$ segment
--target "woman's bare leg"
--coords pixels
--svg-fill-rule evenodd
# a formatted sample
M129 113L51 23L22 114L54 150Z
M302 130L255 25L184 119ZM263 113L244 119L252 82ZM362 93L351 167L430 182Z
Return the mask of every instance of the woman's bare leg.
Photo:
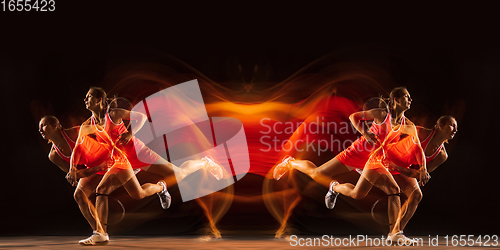
M275 238L282 238L284 235L286 228L288 220L292 214L293 210L299 203L302 198L301 197L296 190L294 190L290 193L294 196L284 196L288 194L284 194L283 199L283 208L284 206L283 220L281 221L281 225L279 229L277 230L275 234Z
M341 162L335 157L318 167L310 161L306 160L294 160L290 162L292 168L294 168L302 172L310 177L315 181L328 188L333 177L340 174L345 173L351 170Z
M182 181L186 177L200 169L205 168L208 163L202 160L189 160L185 162L179 167L161 158L159 160L147 168L146 171L152 173L156 174L162 177L169 187L170 186L174 185L178 182Z
M213 204L214 194L212 194L196 199L196 201L204 211L205 215L209 221L209 226L211 230L211 232L214 236L217 239L221 238L221 234L219 230L217 229L216 224L216 223L213 218Z
M96 189L96 205L95 203L96 211L96 218L95 218L97 225L96 231L102 234L106 234L107 230L108 206L108 196L121 185L117 184L119 183L113 174L109 174L109 170L102 178L99 184Z
M163 189L162 185L158 184L146 183L141 186L131 168L127 168L116 173L117 178L118 178L129 195L133 198L139 200L157 193L161 192Z
M135 199L141 199L162 191L163 187L158 184L147 183L141 186L136 177L131 167L125 169L114 171L110 170L106 173L96 189L96 199L97 219L96 217L97 225L97 231L101 233L105 233L107 229L106 226L108 214L108 197L111 193L122 185L130 196Z
M377 181L381 174L376 171L371 169L365 169L355 185L349 183L339 184L334 187L334 191L354 199L361 199L365 197L369 193L373 186L374 181Z
M383 172L378 180L375 184L376 187L380 189L388 195L388 215L390 226L390 233L393 234L400 232L400 224L402 216L401 203L400 195L401 191L398 185L391 174L384 167L382 170Z
M402 207L401 211L404 213L401 219L400 225L400 229L403 231L407 224L414 214L423 196L419 186L418 182L415 178L411 178L403 175L395 175L394 178L402 190L402 191L408 198L406 202Z
M360 178L355 186L349 183L341 184L335 186L334 191L355 199L362 199L367 195L374 185L388 195L388 214L390 225L390 232L395 233L400 231L400 217L401 206L399 194L400 190L391 174L384 169L379 169L382 173L369 168L365 168Z
M80 179L80 180L74 194L74 198L78 205L82 214L95 232L97 229L96 221L93 214L96 214L95 208L92 204L89 199L90 195L94 193L95 190L102 178L102 175L92 175L92 176L85 178ZM91 209L95 211L91 212Z

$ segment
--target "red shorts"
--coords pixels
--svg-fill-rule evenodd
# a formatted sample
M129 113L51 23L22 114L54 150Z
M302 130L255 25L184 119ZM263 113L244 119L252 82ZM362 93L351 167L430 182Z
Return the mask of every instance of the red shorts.
M418 165L417 156L419 153L420 147L419 149L418 144L414 143L411 136L408 136L396 143L388 144L386 154L388 160L394 164L401 167L409 168L413 165ZM396 175L401 173L395 171L391 171L391 174Z
M146 146L141 140L135 138L123 147L121 147L131 165L133 169L143 168L151 165L160 159L160 156L155 152ZM140 149L137 153L136 149Z
M346 149L337 155L336 158L345 165L349 167L359 168L363 169L369 158L372 151L376 149L381 145L378 144L372 145L367 142L364 137L360 137L355 141Z
M389 172L390 171L386 168L389 166L389 162L386 156L386 152L381 148L375 151L374 150L365 165L365 169L369 169L374 170L382 174L388 174Z

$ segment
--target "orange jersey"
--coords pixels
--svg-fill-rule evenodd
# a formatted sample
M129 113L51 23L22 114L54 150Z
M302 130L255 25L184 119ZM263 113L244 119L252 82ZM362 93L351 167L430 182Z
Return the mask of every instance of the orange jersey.
M377 149L381 147L381 143L376 143L375 145L369 144L363 136L362 136L355 141L345 150L335 157L345 165L350 167L359 168L364 168L372 152ZM380 124L373 122L369 130L369 132L373 133L378 136L379 141L384 145L394 142L398 141L401 134L401 129L405 123L405 118L403 115L401 126L397 130L393 130L391 124L391 115L392 114L388 113L384 121Z
M131 165L133 169L142 168L151 165L151 162L156 162L160 157L159 155L147 147L145 145L143 142L135 137L133 137L126 145L118 144L116 146L125 153L126 156ZM112 121L108 113L106 113L105 118L105 124L103 129L99 130L96 125L96 130L97 140L100 142L105 142L105 132L115 144L118 140L120 135L124 133L128 132L123 122L116 124ZM146 163L140 161L138 155L143 159L147 159ZM92 115L92 123L95 127L95 121Z
M408 168L412 165L419 165L423 163L418 163L417 158L418 153L419 155L420 148L414 140L412 136L408 136L396 143L391 143L393 144L388 145L386 155L388 160L394 163L395 165Z
M387 148L387 155L388 161L390 161L396 165L402 167L410 168L413 165L421 165L422 163L418 161L418 156L422 154L421 148L425 151L426 148L429 142L435 134L435 130L432 130L429 136L420 143L421 149L411 136L406 137L397 143L390 144ZM442 149L443 145L442 143L430 156L425 156L426 163L428 163L434 159ZM394 174L400 174L395 171L390 172Z
M77 143L75 147L75 151L72 153L76 155L77 162L73 164L82 164L89 168L97 167L108 162L111 168L118 169L124 169L128 167L128 162L124 161L115 151L111 145L105 143L101 143L89 136L85 136L81 143ZM96 174L103 175L107 172L105 171L101 171Z

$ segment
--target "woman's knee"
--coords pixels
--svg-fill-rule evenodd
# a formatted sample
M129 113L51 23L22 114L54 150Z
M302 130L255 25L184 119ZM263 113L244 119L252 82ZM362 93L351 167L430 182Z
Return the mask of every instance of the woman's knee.
M347 191L345 194L352 198L356 200L358 200L362 199L366 197L370 191L371 188L361 188L359 185L355 186L349 183L345 183L343 184L337 185L335 189L336 191L340 189Z
M422 199L423 198L423 194L420 189L415 189L409 197L409 198L411 201L419 203Z
M129 181L124 186L124 187L127 192L133 199L140 200L146 197L145 196L145 195L142 189L143 188L138 188L134 185L136 184Z
M318 169L314 163L308 160L293 160L295 161L291 161L291 164L292 168L298 169L307 173L309 173L310 176L313 177L318 175Z
M82 200L85 196L85 194L81 189L77 187L75 190L74 195L73 194L74 199L77 203Z
M140 200L146 197L140 192L130 192L129 194L133 199Z
M359 200L364 198L368 195L365 193L354 192L351 197L354 199Z
M392 185L388 185L386 188L386 194L389 195L400 194L401 192L400 188L398 186Z
M113 191L111 188L106 185L101 185L103 186L99 186L96 188L96 192L97 194L108 195Z

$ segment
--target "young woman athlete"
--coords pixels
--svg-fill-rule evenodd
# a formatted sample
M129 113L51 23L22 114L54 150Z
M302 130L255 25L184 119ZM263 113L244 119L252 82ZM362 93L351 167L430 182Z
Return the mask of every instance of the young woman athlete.
M386 155L391 173L404 194L408 198L401 211L407 211L401 216L400 228L401 234L404 229L416 210L418 205L422 198L422 192L417 180L420 178L419 171L411 167L419 164L419 160L423 156L419 155L423 152L425 155L426 166L429 173L433 171L447 160L448 156L444 144L453 139L458 130L458 126L456 120L451 116L442 116L437 121L435 126L431 129L421 127L417 127L421 147L423 151L419 150L417 144L412 137L407 137L396 143L389 145L387 149Z
M59 120L55 116L46 115L40 119L39 124L39 131L44 140L48 140L48 142L52 144L49 154L48 158L63 171L66 173L69 171L69 163L72 151L75 145L75 142L78 135L79 127L77 126L67 129L63 128L60 124Z
M105 134L101 134L103 142L99 142L90 135L96 135L96 130L102 129L99 125L95 126L83 124L80 128L79 135L71 157L70 164L71 168L68 174L68 181L78 181L77 188L85 192L88 204L96 222L96 229L90 237L79 242L80 244L87 245L105 244L109 242L109 237L106 233L107 229L106 225L108 213L108 197L111 192L122 186L133 199L142 199L156 193L159 194L162 204L169 201L169 197L164 184L160 183L156 184L146 183L141 186L137 179L133 170L124 153L114 145L110 137ZM107 167L102 178L95 189L96 197L96 204L94 208L88 198L94 190L88 188L87 182L88 178L84 178L78 179L78 173L77 166L83 164L88 168L92 168L104 165Z
M96 87L91 87L84 100L87 109L91 111L93 115L81 126L86 128L88 126L92 128L90 133L95 133L97 141L113 145L122 152L133 169L142 169L161 176L166 179L157 183L163 187L163 191L158 194L162 202L162 207L165 209L169 207L171 202L170 196L166 190L166 181L171 185L192 173L200 169L205 168L217 179L221 179L223 175L223 170L209 155L199 160L192 160L184 162L180 168L173 165L162 158L156 153L148 148L138 139L133 136L131 132L126 129L123 120L128 120L135 121L138 128L142 127L147 117L140 113L118 108L109 108L107 104L107 98L106 93L103 89ZM107 204L107 195L114 191L120 185L110 185L108 181L106 185L100 184L97 191L98 197L105 204ZM80 243L84 244L88 241L94 242L93 238L99 238L96 240L102 240L107 237L95 233L90 237ZM103 205L100 210L104 221L107 213ZM128 179L119 179L127 190ZM155 164L145 163L139 159L138 154L142 159L147 158L146 162L153 162ZM133 180L136 176L124 175L120 174L121 177L126 176ZM175 172L177 178L166 178ZM137 153L136 149L141 149Z
M71 155L76 144L79 130L79 126L65 129L61 126L59 121L56 117L47 115L41 118L39 124L39 131L42 137L52 143L52 146L48 158L63 171L67 174L69 172ZM92 168L79 168L75 173L77 178L83 178L80 182L80 187L75 189L74 198L78 205L82 214L86 219L94 231L97 231L96 222L90 211L87 197L92 194L104 175L103 170L107 169L107 165L104 164L100 166Z
M366 111L362 111L354 113L349 117L350 121L361 134L362 136L355 141L345 150L329 161L318 167L313 163L307 160L296 160L290 156L285 156L281 162L275 167L273 175L275 179L281 178L290 168L294 168L308 175L314 180L328 187L331 181L331 177L351 171L354 167L362 169L370 156L371 152L380 147L381 143L389 144L398 140L401 133L400 127L408 121L403 114L410 108L412 100L409 93L405 87L397 87L392 90L389 97L388 110L384 108L377 108ZM369 129L362 125L363 120L372 120L374 121Z
M107 133L111 139L126 155L133 168L136 169L141 168L146 171L152 173L157 174L163 177L171 176L175 173L176 179L172 180L172 178L165 179L168 185L172 185L200 169L206 168L216 179L221 179L223 175L223 171L221 167L215 163L212 157L207 156L199 160L188 160L178 167L167 161L150 149L140 140L134 137L131 131L126 128L123 121L128 120L135 123L136 131L140 129L147 119L146 115L141 113L119 108L110 108L107 104L107 94L102 88L96 87L91 87L88 92L85 98L85 102L86 108L92 112L92 116L85 122L94 126L99 125L104 128L101 130L97 130L97 141L102 141L101 133ZM137 152L136 153L136 149L141 149Z
M295 168L308 175L314 180L326 186L330 186L331 177L342 173L349 172L353 167L363 169L374 151L384 145L398 141L401 133L413 133L411 128L414 127L413 123L405 118L404 113L410 108L412 99L407 89L403 87L399 87L392 90L390 94L388 109L382 108L377 108L366 111L362 111L352 114L349 118L354 127L363 135L348 148L331 160L317 168L312 162L305 160L296 160L289 156L284 158L282 162L275 167L274 174L274 178L278 179L291 168ZM360 186L355 190L353 185L347 185L342 186L344 194L348 195L354 198L362 197L363 193L369 191L373 185L382 175L376 171L368 171L360 180L364 179ZM399 211L397 204L399 204L399 187L392 181L383 177L381 181L385 185L379 185L387 195L389 195L390 203L397 205L391 209L392 219L396 219ZM325 198L325 202L329 208L333 208L338 193L329 192ZM368 129L361 123L365 120L373 120L372 126ZM425 181L427 173L424 167L419 173L424 177L420 180ZM391 228L391 232L399 231L394 222Z

